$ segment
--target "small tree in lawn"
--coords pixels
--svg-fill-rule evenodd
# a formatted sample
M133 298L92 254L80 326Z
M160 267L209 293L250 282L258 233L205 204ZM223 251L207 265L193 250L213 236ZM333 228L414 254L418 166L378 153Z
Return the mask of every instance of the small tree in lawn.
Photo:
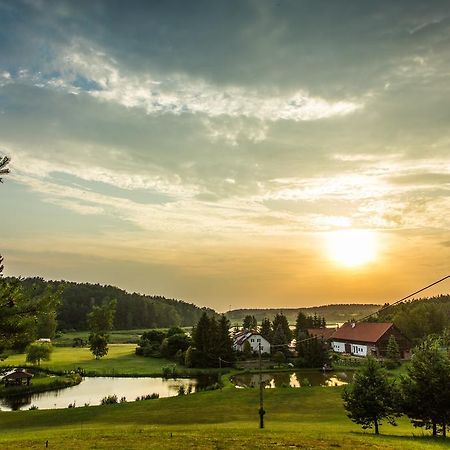
M31 344L27 347L26 361L35 364L40 365L41 360L47 361L51 359L50 358L53 349L50 343L40 343L36 342Z
M108 341L107 336L101 334L97 334L91 333L89 337L90 350L97 360L98 359L107 355L108 351Z
M386 355L388 366L388 368L392 368L397 367L400 365L400 351L399 346L396 339L394 335L391 335L388 342L387 348Z
M90 349L97 360L108 353L108 349L109 331L112 329L115 315L116 300L113 300L108 303L105 303L101 306L94 305L90 313L87 314L87 320L91 333L89 337Z
M375 359L369 357L361 369L356 372L353 383L345 388L343 394L344 406L350 419L356 423L362 425L362 429L374 428L375 434L379 434L379 430L382 420L386 419L390 424L395 425L395 417L398 415L395 408L396 389L394 384L388 380L386 373Z

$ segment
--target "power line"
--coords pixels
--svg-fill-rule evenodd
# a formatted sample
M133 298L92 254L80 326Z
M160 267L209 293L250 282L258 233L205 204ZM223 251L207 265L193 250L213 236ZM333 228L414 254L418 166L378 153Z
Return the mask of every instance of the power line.
M450 278L450 275L448 275L444 277L418 290L406 296L399 300L398 300L391 304L385 306L375 312L372 313L364 317L357 320L356 322L360 322L365 320L370 317L383 311L404 301L413 296L425 290L429 289L429 288L442 282L449 278Z

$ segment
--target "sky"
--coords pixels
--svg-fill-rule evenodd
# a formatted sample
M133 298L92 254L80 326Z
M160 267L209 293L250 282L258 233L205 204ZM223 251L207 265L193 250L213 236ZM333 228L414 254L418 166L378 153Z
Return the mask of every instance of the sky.
M302 0L130 1L0 0L0 155L11 156L11 173L0 187L0 251L5 259L5 274L111 284L132 291L178 298L221 311L246 307L290 307L337 303L391 302L450 273L450 3L446 1L306 1ZM449 280L427 294L450 292Z

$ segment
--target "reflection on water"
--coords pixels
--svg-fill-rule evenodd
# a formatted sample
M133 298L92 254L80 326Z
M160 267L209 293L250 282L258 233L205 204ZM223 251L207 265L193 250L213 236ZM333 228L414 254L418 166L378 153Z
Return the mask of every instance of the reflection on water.
M39 393L21 397L17 397L6 399L0 397L0 410L6 411L24 409L29 409L32 404L42 409L67 408L69 404L75 404L76 407L88 405L99 405L103 397L111 395L117 395L118 399L122 397L126 397L127 401L133 401L138 397L154 393L158 393L160 397L168 397L177 395L180 385L187 389L191 386L192 393L200 388L202 383L197 379L165 379L161 378L95 377L86 377L79 385L54 391Z
M308 386L322 386L326 387L341 386L349 383L353 376L353 371L339 372L328 372L324 373L320 371L315 372L311 371L305 372L295 372L286 372L262 373L262 381L265 388L288 387L293 387L298 388ZM231 378L237 388L253 388L259 386L259 374L242 374Z

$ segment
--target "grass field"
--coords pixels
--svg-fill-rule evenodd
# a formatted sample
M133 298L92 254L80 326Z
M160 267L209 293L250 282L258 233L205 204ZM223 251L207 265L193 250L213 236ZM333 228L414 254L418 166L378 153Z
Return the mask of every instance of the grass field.
M175 366L179 372L187 372L184 367L176 365L176 363L162 358L150 358L135 356L135 344L114 344L109 346L109 350L108 355L98 360L95 359L88 348L55 347L50 360L41 362L41 367L57 371L68 371L81 368L90 373L94 372L98 375L139 375L158 376L162 374L162 368L165 366ZM25 354L11 355L5 360L0 362L0 365L19 366L25 365Z
M438 449L450 446L441 439L434 440L415 429L403 418L397 428L386 424L381 427L381 435L376 437L369 431L365 432L346 418L341 399L341 388L280 388L265 391L266 426L263 430L258 429L258 389L238 390L228 384L220 391L202 392L187 396L114 405L48 411L21 411L9 413L0 413L0 449L26 448L31 449L45 448L45 440L49 440L49 448L68 449L178 449L243 449L278 448L327 449L333 448L366 449Z
M109 342L112 344L137 344L141 336L144 332L148 331L148 329L134 329L132 330L112 330L109 334L110 337ZM86 341L88 341L89 331L73 331L71 332L65 332L60 334L59 337L52 339L53 344L57 346L64 346L71 347L73 343L73 338L81 338ZM191 331L191 327L184 327L183 329L187 332ZM166 328L157 329L165 332L169 329Z

